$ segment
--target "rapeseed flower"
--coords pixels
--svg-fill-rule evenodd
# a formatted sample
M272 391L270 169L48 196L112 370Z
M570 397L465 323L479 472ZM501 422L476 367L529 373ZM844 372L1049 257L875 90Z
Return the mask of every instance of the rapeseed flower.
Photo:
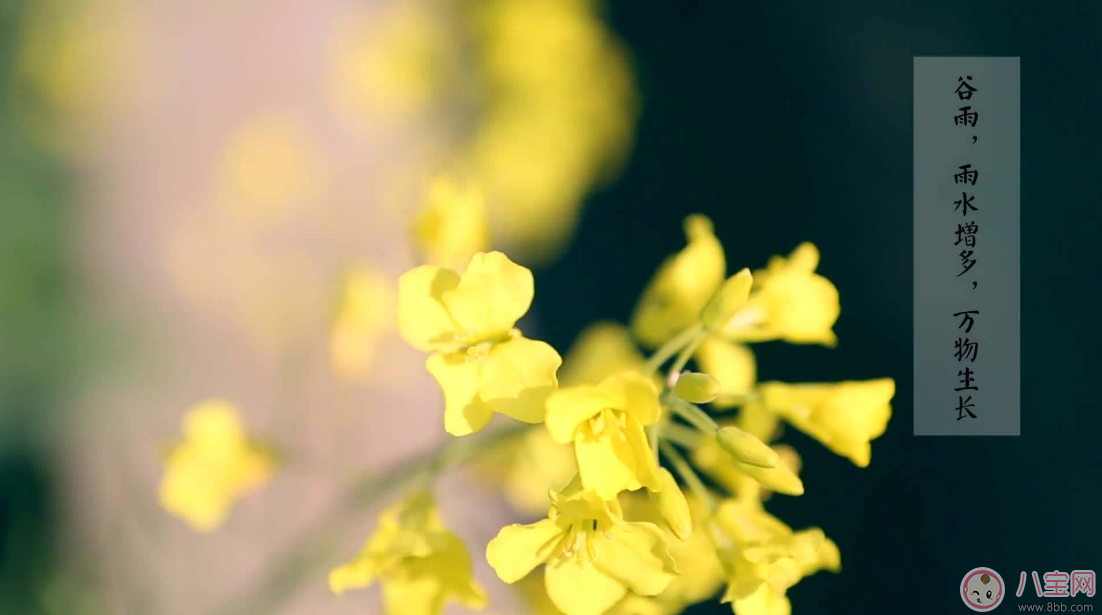
M470 609L482 609L487 603L485 591L472 577L473 569L467 549L460 538L446 529L431 497L427 492L420 491L412 494L386 510L380 515L378 528L355 560L331 570L328 583L332 591L339 595L350 589L367 587L378 580L382 585L384 612L388 615L439 615L448 601L455 601Z
M657 346L699 321L701 311L724 281L726 264L723 247L714 234L714 229L710 219L700 215L691 215L684 222L687 245L682 251L664 261L644 291L632 317L631 329L640 342L648 346Z
M399 281L399 329L407 342L419 349L433 352L425 364L439 384L445 397L445 430L457 437L479 431L497 412L530 424L543 421L545 402L557 385L556 371L562 363L558 353L546 343L527 339L513 326L527 311L534 296L534 281L529 270L512 262L501 252L476 253L462 275L451 269L429 265L418 267L402 275Z
M760 385L761 405L769 411L775 413L797 428L820 441L834 452L848 458L860 467L866 467L872 458L870 441L880 436L885 430L891 414L890 402L895 392L895 381L889 377L865 381L852 381L824 384L791 384L768 382Z
M655 457L643 428L657 421L661 413L657 390L653 382L636 372L624 372L608 378L595 385L579 385L558 390L547 400L546 424L552 438L559 443L574 443L581 483L587 489L593 489L601 499L613 499L620 491L637 489L644 486L653 491L662 490Z
M666 534L654 523L625 521L619 503L603 500L594 491L580 488L579 481L574 481L565 491L552 494L552 505L548 518L529 525L511 525L503 528L487 547L487 559L500 578L507 583L516 583L543 563L547 593L553 603L567 615L599 615L607 611L630 591L643 596L659 595L679 573L667 546Z
M205 532L216 530L224 521L236 499L270 480L276 464L271 452L249 440L239 419L237 409L225 400L210 400L197 405L186 413L183 423L184 438L169 451L165 465L165 473L159 489L159 499L165 509L184 520L194 529Z

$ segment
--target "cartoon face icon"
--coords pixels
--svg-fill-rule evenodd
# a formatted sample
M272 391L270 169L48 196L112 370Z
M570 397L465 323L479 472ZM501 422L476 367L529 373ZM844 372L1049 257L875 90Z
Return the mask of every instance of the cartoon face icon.
M989 568L976 568L965 575L961 588L962 597L966 605L977 611L987 611L998 605L1003 600L1004 586L1000 575Z

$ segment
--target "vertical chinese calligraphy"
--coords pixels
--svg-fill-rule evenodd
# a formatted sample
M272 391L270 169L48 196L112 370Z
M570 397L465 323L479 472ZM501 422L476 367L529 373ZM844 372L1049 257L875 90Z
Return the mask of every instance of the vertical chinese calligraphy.
M914 435L927 436L1020 435L1020 320L1020 58L1008 57L966 56L921 56L914 59L913 187L914 417Z
M969 274L977 263L977 240L979 229L976 218L980 209L976 202L979 172L970 162L958 166L953 175L954 184L963 186L960 199L953 201L953 211L960 214L962 221L956 224L954 247L959 247L959 267L955 278ZM978 356L979 342L966 336L971 332L980 311L973 309L966 309L953 313L953 317L959 320L958 331L963 330L954 341L954 357L958 363L957 382L954 391L957 395L956 421L977 419L978 376L973 368ZM955 93L960 101L967 101L971 104L959 108L959 113L953 117L954 127L975 128L979 120L979 112L974 109L973 97L979 92L971 75L958 76ZM978 281L971 275L971 290L978 288ZM978 143L978 135L971 134L971 145ZM972 193L967 191L971 185Z

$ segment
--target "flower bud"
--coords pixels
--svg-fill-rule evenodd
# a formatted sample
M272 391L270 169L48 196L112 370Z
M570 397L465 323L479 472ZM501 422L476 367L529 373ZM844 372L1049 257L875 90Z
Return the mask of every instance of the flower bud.
M804 487L801 480L794 471L782 463L778 463L776 467L766 468L740 463L736 465L740 471L754 479L764 487L774 492L789 495L798 496L804 494Z
M686 401L699 404L712 402L718 395L720 391L720 383L713 377L704 373L686 373L679 377L674 387L674 391L677 396Z
M661 490L656 492L648 490L648 495L651 502L668 524L670 529L677 538L685 540L691 535L692 523L688 502L671 473L665 468L659 468L658 473Z
M737 459L747 464L764 468L773 468L777 466L779 459L778 454L771 448L755 436L736 427L730 426L719 429L716 437L721 447Z
M704 306L700 314L701 322L709 331L720 332L746 303L749 296L753 279L749 269L745 268L726 280Z

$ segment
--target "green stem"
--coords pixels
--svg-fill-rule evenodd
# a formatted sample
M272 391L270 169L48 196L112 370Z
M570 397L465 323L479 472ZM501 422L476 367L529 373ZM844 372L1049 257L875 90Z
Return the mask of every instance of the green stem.
M679 445L691 449L697 447L701 440L702 436L700 432L676 423L667 423L660 434L662 438Z
M699 407L669 393L664 400L671 410L680 416L699 430L707 435L714 436L719 428L718 424L705 412Z
M704 330L702 324L697 323L678 334L661 346L646 362L643 369L644 373L649 374L653 374L667 361L689 344Z
M709 511L715 511L716 504L711 494L691 466L677 450L667 442L662 442L660 446L663 454L671 463L676 471L689 487L692 492L703 502Z
M247 592L219 612L228 615L273 615L300 586L320 568L333 565L333 560L338 549L345 541L341 531L346 520L354 515L360 515L377 505L390 494L400 489L426 473L464 463L481 451L489 449L507 439L523 433L533 425L522 423L515 423L484 435L450 439L447 443L431 453L402 462L388 472L359 479L321 519L271 561L275 562Z
M678 373L685 367L692 356L700 345L708 337L708 332L702 329L681 351L670 370L670 373Z

